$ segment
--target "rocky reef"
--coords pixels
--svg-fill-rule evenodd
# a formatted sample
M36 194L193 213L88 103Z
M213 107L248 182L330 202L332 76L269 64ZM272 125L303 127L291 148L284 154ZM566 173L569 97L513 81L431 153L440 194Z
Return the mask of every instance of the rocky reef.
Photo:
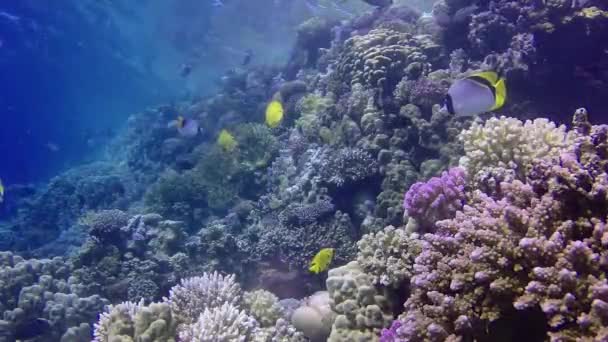
M314 18L299 26L293 54L285 66L254 66L227 72L216 95L151 109L132 115L101 161L67 170L41 188L7 186L9 220L0 224L0 249L13 251L0 253L0 338L12 339L21 325L40 318L51 326L36 341L157 341L487 341L502 340L551 341L604 340L608 338L607 232L608 208L608 125L597 125L608 79L608 65L603 57L608 46L608 7L601 1L542 1L500 0L485 2L438 0L430 17L404 6L381 2L373 11L343 22ZM477 70L495 70L508 79L508 104L497 112L473 118L454 117L439 108L452 82ZM184 138L166 124L179 114L198 120L206 133ZM264 125L264 108L272 98L281 98L285 118L277 128ZM312 258L324 247L335 250L329 269L317 274L307 271ZM230 150L215 142L221 129L230 132L236 143ZM557 44L571 44L565 53L555 53ZM548 118L529 118L540 111ZM557 96L574 87L571 96ZM590 107L575 111L581 101ZM541 93L549 87L553 98Z

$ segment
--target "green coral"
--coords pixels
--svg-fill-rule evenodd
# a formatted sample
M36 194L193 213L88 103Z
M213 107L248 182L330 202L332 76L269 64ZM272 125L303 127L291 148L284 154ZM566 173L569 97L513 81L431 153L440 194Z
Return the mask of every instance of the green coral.
M267 126L260 124L251 123L240 125L235 131L238 142L237 157L240 164L246 171L253 171L262 168L267 167L271 161L276 155L278 151L278 142L275 136L273 136L271 131Z
M326 114L328 112L332 110L335 102L333 98L329 96L323 96L317 93L311 93L313 94L308 94L298 101L297 110L300 114L300 116L296 121L295 126L301 131L304 136L313 141L317 141L319 137L324 140L322 130L323 118Z

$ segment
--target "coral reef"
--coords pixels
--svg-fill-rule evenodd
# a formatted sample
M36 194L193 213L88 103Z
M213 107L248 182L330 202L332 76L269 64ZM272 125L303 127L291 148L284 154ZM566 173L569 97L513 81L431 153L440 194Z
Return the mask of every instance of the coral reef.
M523 178L529 171L532 161L538 158L549 158L557 156L563 147L567 146L568 142L564 126L557 127L554 123L546 119L539 119L523 122L514 118L503 117L497 118L491 118L482 125L475 123L469 128L460 134L460 138L464 145L465 155L460 161L460 165L467 170L468 174L475 175L488 166L506 168L514 171L518 177Z
M392 226L388 226L376 233L368 234L364 235L357 244L359 250L356 259L361 269L367 274L373 277L372 282L383 286L397 288L409 281L413 273L412 267L414 260L421 251L421 245L419 241L419 235L409 233L402 229L396 228Z
M26 260L9 252L0 252L0 307L3 319L0 323L1 330L8 340L14 337L16 327L29 321L37 319L44 319L48 321L50 326L44 337L50 340L58 340L73 333L72 331L82 325L86 325L88 330L96 318L98 312L109 302L97 294L89 296L80 296L75 293L69 279L71 268L59 257L38 260L34 259Z
M128 302L124 302L117 305L111 305L100 315L99 322L95 324L94 339L95 342L125 341L165 341L169 342L176 341L175 336L177 325L169 305L165 303L153 303L148 306L144 306L143 299L140 303Z
M247 292L243 294L243 305L246 309L257 321L261 327L265 327L274 326L276 321L284 315L278 299L273 293L265 290L255 290L257 291Z
M608 218L608 126L590 125L608 93L608 64L604 61L608 47L608 6L602 1L438 0L431 16L389 1L369 1L377 9L342 21L314 16L297 27L295 46L285 66L244 66L226 72L215 95L197 97L135 114L99 161L65 171L42 187L14 186L18 199L6 205L9 221L0 223L0 247L15 250L27 258L61 256L50 259L27 259L0 251L0 334L11 334L23 323L42 318L51 327L39 340L87 340L96 314L109 304L95 326L94 341L329 341L553 340L607 340L606 222ZM451 84L477 70L492 70L507 78L509 98L497 115L484 113L475 118L454 117L440 107ZM563 112L581 100L592 107L576 110L571 131L559 121L542 118L525 120L525 114ZM199 121L203 133L187 138L166 125L180 115ZM336 250L328 272L313 274L307 271L312 257L323 247ZM264 107L273 98L284 106L284 118L278 127L263 126ZM234 136L235 148L223 149L215 140L222 129Z
M143 299L139 302L124 302L117 305L111 305L100 315L99 320L95 325L94 342L125 341L233 341L269 341L290 342L305 341L301 333L297 332L294 327L285 320L277 299L272 293L262 290L245 293L241 300L240 285L234 281L235 275L222 276L217 273L205 273L199 277L182 279L180 283L170 290L169 298L165 298L162 302L145 305Z
M436 222L437 232L424 234L420 240L422 250L413 263L412 291L398 324L382 336L387 340L441 340L459 337L490 338L496 334L506 334L500 325L517 324L517 317L537 317L527 319L529 337L546 335L553 341L573 339L605 339L602 309L604 279L602 238L605 234L607 200L606 193L606 161L608 141L608 126L589 126L581 123L581 116L577 115L577 126L587 128L566 132L562 129L558 131L562 137L569 136L550 155L540 154L526 159L526 172L517 179L504 180L499 184L500 192L487 194L478 189L470 190L466 205L452 218ZM554 125L547 132L528 124L522 134L531 138L531 146L539 146L534 134L546 132L551 142ZM492 144L494 139L480 136L480 143ZM503 160L496 158L487 166L498 166ZM511 120L512 125L523 128L523 123ZM510 332L510 338L517 338L517 332Z
M390 324L393 318L390 301L386 294L377 291L373 284L373 277L363 272L357 262L353 261L344 266L330 270L328 275L327 286L330 298L330 306L337 314L328 341L332 342L341 341L373 340L380 332L382 328Z
M205 273L203 276L184 279L181 280L180 284L175 286L170 290L169 297L165 299L170 306L177 320L180 322L188 324L195 322L203 312L204 309L210 309L222 306L223 304L234 305L240 301L241 293L240 285L235 282L234 275L223 276L215 272L211 274Z
M433 228L434 223L440 220L451 218L458 210L462 209L465 199L465 192L464 190L466 182L465 171L461 168L453 168L442 173L441 177L434 177L426 182L419 182L412 185L405 195L404 202L404 208L410 219L415 219L419 230L428 230Z
M224 303L221 307L206 308L197 321L180 331L179 336L180 340L187 341L246 341L251 340L257 328L256 321L241 310L228 303Z
M359 84L380 90L384 94L391 94L399 81L405 76L414 79L420 75L425 69L429 68L429 64L436 56L437 50L435 46L430 47L428 41L430 37L414 36L389 29L380 29L375 29L364 35L353 36L344 43L344 52L338 59L334 82L345 82L349 85Z

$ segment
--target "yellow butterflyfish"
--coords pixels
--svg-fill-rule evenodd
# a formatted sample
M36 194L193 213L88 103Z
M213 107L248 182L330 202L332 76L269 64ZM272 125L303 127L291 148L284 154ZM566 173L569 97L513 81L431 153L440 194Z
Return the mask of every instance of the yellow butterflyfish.
M326 270L329 266L332 260L334 252L334 248L323 248L314 256L311 262L309 269L310 272L317 274Z
M266 123L269 127L274 128L278 126L282 122L284 114L284 111L282 103L279 100L273 99L266 107L265 119Z
M0 181L0 203L4 202L3 201L4 196L4 192L5 192L3 184L1 178Z
M233 151L237 145L237 142L233 135L225 129L223 129L220 133L217 139L217 144L222 147L225 151Z

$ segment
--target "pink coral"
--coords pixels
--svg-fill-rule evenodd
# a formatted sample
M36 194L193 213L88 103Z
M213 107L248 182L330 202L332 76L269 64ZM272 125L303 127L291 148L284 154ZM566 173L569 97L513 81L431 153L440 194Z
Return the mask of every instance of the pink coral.
M490 323L504 317L508 313L537 311L546 317L547 333L552 341L577 340L604 340L608 338L608 293L608 228L606 224L608 214L608 126L594 126L587 136L579 132L570 146L564 149L559 157L534 161L532 171L522 180L508 180L500 184L500 193L487 194L479 190L469 192L469 203L452 218L437 222L437 231L423 235L423 252L415 259L414 274L411 281L412 294L405 304L406 311L400 318L403 324L397 331L400 338L410 341L457 339L466 336L483 336L491 327Z
M466 182L465 171L461 168L455 167L443 172L441 177L434 177L426 182L418 182L412 185L405 195L404 202L404 208L409 216L417 220L417 222L430 229L436 221L453 217L456 211L461 209L465 199L465 194L464 189Z

